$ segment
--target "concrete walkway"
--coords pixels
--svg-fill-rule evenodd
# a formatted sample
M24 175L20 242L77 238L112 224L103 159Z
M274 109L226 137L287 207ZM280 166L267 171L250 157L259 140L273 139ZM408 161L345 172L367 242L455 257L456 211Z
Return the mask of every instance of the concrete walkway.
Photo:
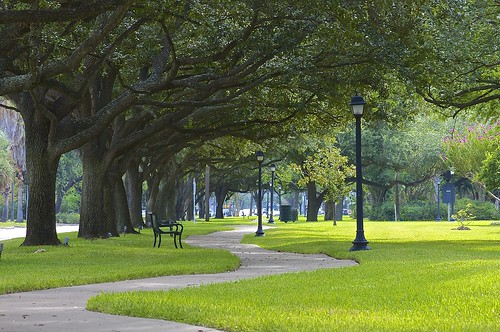
M253 245L239 243L245 233L254 233L255 227L244 227L232 231L220 232L202 236L191 236L185 242L193 246L226 249L241 258L241 267L235 271L217 274L210 274L160 277L146 279L68 287L47 290L4 295L0 295L0 331L18 332L39 331L69 331L73 332L88 331L184 331L200 332L217 331L213 329L160 320L127 317L110 315L86 311L85 308L88 298L103 292L118 292L140 290L164 290L213 283L217 283L274 274L311 270L355 266L356 262L345 260L337 260L325 255L309 255L269 251Z
M10 239L22 237L24 238L26 235L26 227L22 226L11 226L13 227L0 228L0 241ZM56 227L58 235L60 233L62 233L78 231L79 226L71 224L58 224Z

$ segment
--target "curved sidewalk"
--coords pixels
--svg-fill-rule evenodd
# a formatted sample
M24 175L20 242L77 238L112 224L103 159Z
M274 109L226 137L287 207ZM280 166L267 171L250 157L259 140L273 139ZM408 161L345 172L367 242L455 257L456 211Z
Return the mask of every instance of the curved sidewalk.
M347 260L337 260L325 255L298 254L269 251L258 246L240 243L243 235L255 231L255 227L244 226L232 231L219 232L202 236L190 236L185 242L193 246L212 248L225 249L240 257L241 265L238 270L224 273L158 277L154 278L60 288L38 291L0 295L0 331L18 332L41 331L69 331L73 332L86 331L186 331L200 332L217 331L213 329L160 320L108 315L85 310L86 303L89 298L102 292L118 292L140 290L164 290L211 283L217 283L274 274L321 269L354 266L355 262Z

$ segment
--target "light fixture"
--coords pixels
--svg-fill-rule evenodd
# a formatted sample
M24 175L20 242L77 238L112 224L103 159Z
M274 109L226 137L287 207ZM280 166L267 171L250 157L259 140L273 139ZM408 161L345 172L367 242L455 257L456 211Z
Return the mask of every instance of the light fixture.
M264 159L264 154L263 152L259 150L259 151L256 152L256 158L259 163L263 161Z
M362 97L357 95L352 97L350 103L352 114L355 116L361 116L364 114L363 113L364 106L366 103Z

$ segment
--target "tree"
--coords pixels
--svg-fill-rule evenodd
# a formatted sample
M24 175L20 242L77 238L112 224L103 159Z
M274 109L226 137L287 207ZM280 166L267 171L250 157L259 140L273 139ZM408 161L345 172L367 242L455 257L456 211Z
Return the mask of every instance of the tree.
M76 186L77 184L81 182L82 178L81 162L77 151L73 150L61 156L61 160L60 160L57 173L56 188L56 203L55 207L56 213L59 213L60 211L63 199L66 193Z
M176 153L198 134L219 135L247 127L268 124L267 129L293 132L309 129L317 118L327 119L335 124L343 123L342 97L357 89L378 92L382 99L390 84L383 81L395 70L394 61L401 55L410 54L412 44L421 16L412 14L433 5L405 1L396 8L383 0L370 3L340 3L324 1L283 3L279 1L256 2L236 1L219 2L169 1L140 2L130 0L94 1L88 2L24 2L4 1L0 6L0 33L3 37L0 46L0 94L14 102L25 123L30 195L28 230L24 245L58 244L55 223L54 195L57 165L62 154L83 146L84 192L89 192L99 184L105 183L106 196L98 192L82 196L82 237L96 237L113 230L116 220L102 212L112 211L100 205L93 207L89 202L111 203L109 194L117 185L131 158L142 157L145 148L165 159L165 153ZM176 141L159 153L158 137ZM124 135L137 119L141 122L136 133ZM401 72L423 59L419 58L410 63L398 63ZM301 116L302 120L278 127L278 122ZM401 47L401 39L409 43ZM113 142L111 151L105 148Z
M481 182L485 184L486 188L492 193L495 189L500 189L500 147L496 147L498 148L492 153L488 152L486 154L486 159L483 161L481 170L478 176Z
M27 233L23 245L59 244L55 224L55 189L57 166L61 155L77 147L94 135L91 129L102 130L112 119L114 115L126 109L123 104L117 103L112 109L108 108L92 118L77 122L70 114L77 108L90 77L101 67L101 62L114 46L109 37L110 33L121 21L131 1L96 1L92 3L76 4L77 8L58 7L57 3L47 3L40 6L38 2L22 4L13 7L9 1L2 4L2 15L0 34L4 37L0 46L0 56L2 64L0 95L7 96L14 104L16 109L23 117L26 135L26 153L29 193L29 199ZM81 23L82 18L89 21L79 26L64 23ZM98 16L106 12L110 13L108 17ZM97 59L98 53L105 57ZM104 47L105 40L111 43ZM37 18L35 23L33 17ZM95 49L104 46L99 50Z
M24 177L26 172L25 137L24 124L19 114L12 110L12 106L0 99L0 104L4 104L4 106L0 106L0 129L5 133L9 143L9 148L11 157L14 163L15 171L15 177L17 181L17 217L15 218L16 222L21 222L24 220L23 215L23 199ZM14 191L14 187L11 189Z
M500 127L498 122L489 124L478 124L466 125L460 130L453 130L450 136L445 138L443 145L443 151L442 158L445 164L449 167L453 167L457 173L473 182L480 184L483 188L492 189L496 189L496 174L499 170L494 168L497 163L498 154L497 150L500 145ZM497 196L493 194L492 190L487 191L495 200L500 200Z
M377 211L387 200L393 199L395 208L395 219L399 220L400 205L404 202L404 196L408 197L413 190L413 196L419 196L414 192L423 184L440 172L440 165L439 152L443 134L447 125L441 121L437 121L434 117L422 115L400 124L392 124L382 121L374 121L364 126L362 138L362 164L364 176L363 183L370 194L366 196L372 206L372 213L368 215L373 218ZM353 129L339 136L339 145L347 156L354 160L354 149L355 145Z
M335 147L335 140L331 139L330 140L324 139L328 144L320 149L307 156L301 165L291 165L301 176L298 182L299 186L307 186L309 190L314 188L310 184L315 184L325 189L324 198L326 202L335 202L349 192L350 188L347 184L346 179L354 175L355 169L353 165L348 164L348 157L342 156L339 149ZM310 220L308 214L308 220Z
M498 117L500 94L500 55L496 46L500 43L500 35L498 31L498 1L440 1L429 6L421 18L421 23L416 27L417 31L413 36L412 53L407 55L401 63L404 67L400 67L400 71L406 74L415 87L417 92L427 101L440 107L443 113L455 117L461 112L468 112L476 117L480 116L484 119L494 116ZM417 65L406 66L409 62Z
M0 221L7 221L8 217L9 201L9 196L11 192L15 188L12 188L12 180L14 173L14 169L12 160L11 156L9 152L9 142L0 130L0 191L4 199L4 204L2 213L0 219Z

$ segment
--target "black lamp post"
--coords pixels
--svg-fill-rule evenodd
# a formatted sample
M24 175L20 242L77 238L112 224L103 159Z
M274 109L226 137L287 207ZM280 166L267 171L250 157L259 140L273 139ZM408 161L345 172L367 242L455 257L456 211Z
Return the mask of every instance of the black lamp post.
M361 151L361 118L363 114L363 108L366 103L361 96L353 96L350 103L351 110L356 120L356 212L357 222L356 237L353 242L353 246L349 249L351 251L370 250L370 248L364 234L363 217L363 203L362 180Z
M450 218L448 219L451 221L455 221L455 218L453 218L454 212L455 194L455 190L454 171L454 167L451 167L450 170L450 174L451 178L450 182L452 186L453 190L453 194L450 206L451 206Z
M272 164L270 165L271 175L270 197L270 199L271 213L269 219L268 224L274 224L273 211L273 205L274 187L274 176L276 168L276 166L275 164Z
M264 158L264 154L261 150L256 152L256 157L259 165L258 170L258 191L257 204L258 224L258 228L256 232L256 236L264 236L264 232L262 226L262 163Z
M441 216L440 209L440 184L441 180L439 176L436 176L435 181L436 186L437 202L437 212L436 221L441 221L441 219L440 214Z

